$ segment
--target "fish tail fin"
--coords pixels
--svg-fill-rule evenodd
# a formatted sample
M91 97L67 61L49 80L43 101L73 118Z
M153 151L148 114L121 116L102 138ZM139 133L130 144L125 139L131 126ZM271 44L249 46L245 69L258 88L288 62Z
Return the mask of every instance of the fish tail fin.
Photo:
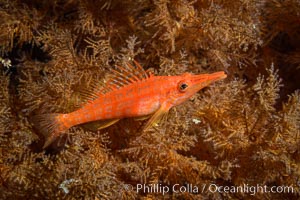
M33 124L37 131L43 135L45 139L45 143L44 144L43 149L47 147L53 142L54 142L57 137L70 128L70 127L65 124L62 117L62 116L66 114L51 113L53 114L43 114L34 116L32 119Z

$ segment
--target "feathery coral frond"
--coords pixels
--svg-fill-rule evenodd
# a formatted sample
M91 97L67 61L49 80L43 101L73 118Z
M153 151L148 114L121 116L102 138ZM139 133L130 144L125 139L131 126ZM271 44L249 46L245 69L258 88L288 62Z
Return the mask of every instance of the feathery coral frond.
M0 85L0 199L199 199L299 199L300 155L300 96L299 91L300 63L299 0L264 0L260 1L240 0L235 1L211 0L160 0L146 1L142 0L114 1L94 0L39 1L33 0L1 0L0 5ZM51 112L70 112L99 94L109 91L111 87L121 87L132 81L149 77L149 73L140 73L127 77L133 67L138 70L149 69L160 75L177 75L187 72L195 74L226 70L228 79L205 89L183 105L171 110L163 123L143 132L144 121L129 118L100 131L87 129L88 125L72 128L49 149L42 151L42 138L28 121L33 115ZM294 190L274 193L258 192L211 192L204 188L212 184L225 187L263 186ZM158 186L178 189L176 184L184 189L192 185L199 190L161 193L148 190L138 190L138 186ZM142 65L127 66L136 60ZM112 77L118 80L108 84Z

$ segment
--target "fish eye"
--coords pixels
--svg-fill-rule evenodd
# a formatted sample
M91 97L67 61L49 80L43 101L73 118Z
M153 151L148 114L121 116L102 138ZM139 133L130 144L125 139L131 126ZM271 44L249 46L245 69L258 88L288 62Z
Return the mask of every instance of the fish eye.
M185 92L186 90L187 87L188 89L188 84L184 82L180 82L179 85L179 91L181 92Z

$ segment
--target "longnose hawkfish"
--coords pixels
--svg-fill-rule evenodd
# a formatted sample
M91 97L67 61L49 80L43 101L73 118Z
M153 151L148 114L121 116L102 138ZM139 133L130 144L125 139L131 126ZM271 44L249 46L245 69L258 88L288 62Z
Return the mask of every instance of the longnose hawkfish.
M43 149L48 146L59 136L72 127L81 124L96 121L103 120L101 128L107 127L115 123L122 118L150 116L150 118L145 125L143 129L147 129L158 122L171 108L180 104L186 101L201 89L216 81L226 78L228 76L222 71L217 72L210 74L205 74L195 75L187 73L177 76L156 76L144 70L141 65L134 61L135 65L128 64L124 67L118 66L114 69L111 69L111 79L105 85L106 90L99 90L98 94L90 95L95 98L90 99L86 104L74 112L62 114L56 113L39 115L35 117L35 127L44 135L46 140Z

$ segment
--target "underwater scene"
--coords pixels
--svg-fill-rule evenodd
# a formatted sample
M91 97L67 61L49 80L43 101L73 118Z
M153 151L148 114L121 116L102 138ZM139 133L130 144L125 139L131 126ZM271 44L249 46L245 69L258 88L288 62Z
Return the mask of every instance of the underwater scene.
M255 199L289 200L300 198L300 0L68 0L41 1L37 0L0 0L0 199L33 199L136 200L166 199L183 200L208 200Z

